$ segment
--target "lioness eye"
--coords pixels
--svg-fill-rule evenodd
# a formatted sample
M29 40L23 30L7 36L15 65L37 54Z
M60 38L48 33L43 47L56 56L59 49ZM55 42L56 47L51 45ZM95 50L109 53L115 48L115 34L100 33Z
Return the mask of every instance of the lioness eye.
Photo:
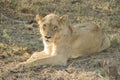
M43 30L45 30L45 27L43 27Z
M43 27L46 27L48 25L44 24L43 23Z
M57 26L54 26L54 30L56 31L57 30Z
M45 24L43 24L43 30L45 30L47 25Z

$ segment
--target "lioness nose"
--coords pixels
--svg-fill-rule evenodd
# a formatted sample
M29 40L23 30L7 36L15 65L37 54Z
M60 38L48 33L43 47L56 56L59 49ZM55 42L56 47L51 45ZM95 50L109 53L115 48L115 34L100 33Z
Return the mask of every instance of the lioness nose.
M52 38L49 36L45 36L45 38L50 39L48 38Z

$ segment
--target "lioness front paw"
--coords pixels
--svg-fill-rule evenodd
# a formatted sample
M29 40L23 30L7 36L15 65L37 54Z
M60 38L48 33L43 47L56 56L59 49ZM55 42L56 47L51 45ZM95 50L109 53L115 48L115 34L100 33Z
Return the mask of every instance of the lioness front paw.
M28 68L27 67L25 63L21 63L17 65L13 68L12 68L11 72L19 72L24 71Z

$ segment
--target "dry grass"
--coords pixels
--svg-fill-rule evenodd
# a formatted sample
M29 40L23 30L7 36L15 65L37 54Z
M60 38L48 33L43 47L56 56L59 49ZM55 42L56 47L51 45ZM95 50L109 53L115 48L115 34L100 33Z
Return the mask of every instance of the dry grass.
M120 11L120 0L0 0L0 14L1 12L0 19L0 80L120 80L120 76L117 74L120 74L120 20L120 15L119 17ZM67 66L54 66L46 65L32 68L20 71L9 72L10 69L20 62L24 61L28 58L29 58L32 53L33 52L37 51L41 51L43 47L42 43L40 40L39 28L38 27L37 28L35 23L31 24L26 24L26 21L30 21L34 19L34 16L38 13L43 16L50 13L55 13L61 15L67 14L73 23L92 21L93 21L105 31L110 36L112 45L109 49L96 55L83 57L80 57L76 59L70 59ZM5 74L3 76L3 73L7 73Z

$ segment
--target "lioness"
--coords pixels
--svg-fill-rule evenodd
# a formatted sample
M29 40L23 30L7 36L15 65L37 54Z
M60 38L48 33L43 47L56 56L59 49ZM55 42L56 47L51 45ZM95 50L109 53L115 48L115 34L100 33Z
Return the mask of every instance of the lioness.
M38 22L40 29L40 33L41 33L44 46L44 50L40 52L35 52L27 61L20 64L21 65L32 66L34 63L34 66L46 64L59 65L66 65L68 59L71 58L76 58L83 55L90 55L94 53L96 53L108 48L110 45L110 41L109 39L103 31L96 25L92 23L81 23L74 25L71 24L68 18L69 17L65 15L60 17L58 15L54 14L49 14L43 18L38 15L36 17L36 21Z

